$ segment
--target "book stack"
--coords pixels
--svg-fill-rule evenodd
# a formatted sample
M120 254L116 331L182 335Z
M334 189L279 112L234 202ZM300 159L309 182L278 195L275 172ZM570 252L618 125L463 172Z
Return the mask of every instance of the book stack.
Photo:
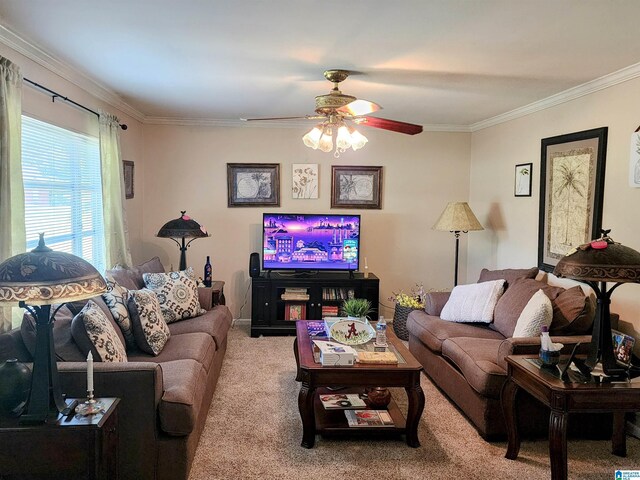
M362 351L357 352L357 362L365 364L397 364L398 362L397 356L391 351L378 352Z
M345 410L345 414L348 422L349 427L393 427L394 423L388 411L384 410Z
M320 350L320 363L324 366L354 366L356 355L356 350L349 346L331 342L314 340L313 342Z
M281 295L281 299L287 301L305 301L309 300L309 295L306 288L286 288L283 294Z
M354 289L350 288L323 288L323 300L337 300L339 301L349 299L355 297L355 293Z
M322 308L322 317L337 317L339 314L339 308L336 304L336 306L330 305L323 305Z

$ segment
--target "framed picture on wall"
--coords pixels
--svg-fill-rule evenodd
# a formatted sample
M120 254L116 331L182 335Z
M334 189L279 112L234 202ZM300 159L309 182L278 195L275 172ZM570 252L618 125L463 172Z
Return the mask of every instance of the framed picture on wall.
M123 170L124 180L125 194L125 198L128 199L134 198L134 162L132 161L123 160Z
M528 163L524 164L519 164L515 166L514 193L514 197L530 197L532 194L532 163Z
M318 199L318 164L292 164L292 198L297 199Z
M540 189L538 256L539 269L551 272L560 259L572 249L588 242L601 234L605 164L608 127L606 127L548 138L542 140Z
M227 163L227 170L228 200L228 207L280 206L280 181L279 164L254 163Z
M382 166L332 166L331 208L349 208L382 209Z

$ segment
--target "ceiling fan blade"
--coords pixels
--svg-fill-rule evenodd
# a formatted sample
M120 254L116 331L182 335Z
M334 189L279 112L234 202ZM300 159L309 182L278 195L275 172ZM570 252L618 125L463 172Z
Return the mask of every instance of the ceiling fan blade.
M336 109L339 112L352 116L356 116L367 115L383 108L379 105L370 101L362 99L356 99L348 104Z
M355 122L361 125L393 131L406 134L413 135L423 132L423 127L419 125L376 117L363 117Z
M261 121L282 120L287 120L302 119L313 120L324 119L326 116L312 115L308 115L304 116L280 117L274 117L252 118L240 118L241 121Z

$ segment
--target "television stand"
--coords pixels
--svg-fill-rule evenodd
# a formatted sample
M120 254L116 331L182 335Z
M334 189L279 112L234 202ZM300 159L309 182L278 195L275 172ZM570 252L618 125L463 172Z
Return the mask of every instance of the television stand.
M252 280L252 287L251 337L263 335L296 335L295 320L320 320L326 317L338 316L340 307L345 298L365 298L370 301L374 310L370 317L375 322L378 318L379 294L379 278L371 273L366 279L363 273L351 271L347 272L329 272L319 271L313 276L300 277L282 274L275 271L267 271ZM282 297L285 293L290 289L284 300Z

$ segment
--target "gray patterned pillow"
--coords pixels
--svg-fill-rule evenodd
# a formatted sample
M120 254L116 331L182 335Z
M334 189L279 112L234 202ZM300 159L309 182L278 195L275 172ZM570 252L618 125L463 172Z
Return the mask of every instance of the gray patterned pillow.
M136 343L141 350L152 355L157 356L162 350L170 337L170 331L163 317L159 302L157 296L153 291L146 289L129 291L129 297L128 304L132 322L134 335Z
M116 327L112 324L99 306L94 301L89 300L83 309L74 318L73 322L76 328L72 328L72 332L77 343L86 342L87 338L91 345L90 349L95 360L105 362L127 362L126 350L115 330ZM79 334L84 339L76 338Z
M124 337L126 345L129 349L136 346L129 312L127 306L129 295L129 291L115 282L111 278L107 277L107 285L108 291L101 295L109 309L114 319L120 328Z
M143 277L146 287L157 294L163 316L166 322L170 323L189 318L205 313L199 302L197 286L193 270L190 266L187 270L177 272L161 273L144 273Z

